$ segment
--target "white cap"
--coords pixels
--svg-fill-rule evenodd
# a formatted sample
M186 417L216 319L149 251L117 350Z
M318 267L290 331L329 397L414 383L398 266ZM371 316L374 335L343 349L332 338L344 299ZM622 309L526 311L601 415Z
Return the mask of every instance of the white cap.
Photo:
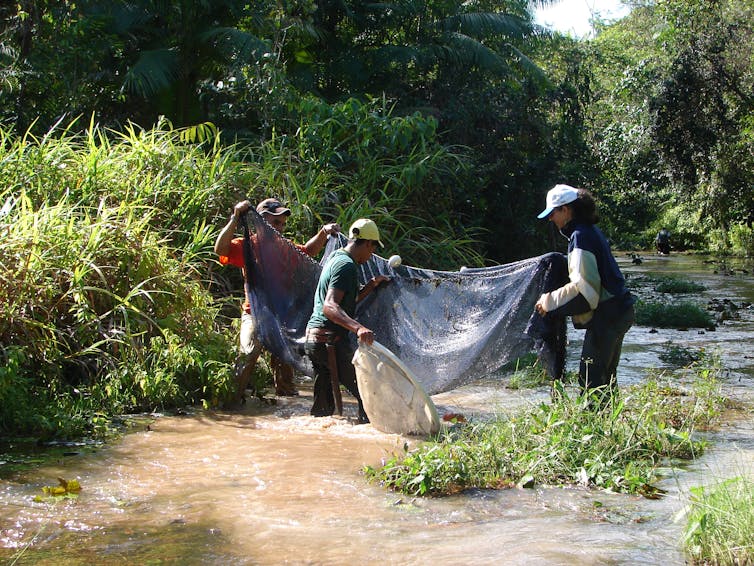
M546 208L538 216L539 219L547 218L555 208L568 204L574 201L578 198L578 190L568 185L562 184L558 184L548 191L546 198Z

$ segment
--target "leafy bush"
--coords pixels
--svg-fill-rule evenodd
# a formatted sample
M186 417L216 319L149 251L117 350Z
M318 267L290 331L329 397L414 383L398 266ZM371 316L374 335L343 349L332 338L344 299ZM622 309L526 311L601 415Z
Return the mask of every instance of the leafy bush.
M744 224L736 224L731 227L729 232L733 253L750 257L754 255L754 230L753 228Z

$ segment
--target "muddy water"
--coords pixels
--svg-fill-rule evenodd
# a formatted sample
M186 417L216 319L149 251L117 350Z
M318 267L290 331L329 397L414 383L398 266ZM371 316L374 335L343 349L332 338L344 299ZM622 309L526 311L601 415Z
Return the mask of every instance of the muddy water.
M375 464L414 441L354 424L354 406L348 405L346 418L309 418L311 386L304 383L301 398L280 399L275 406L251 402L239 413L197 413L156 419L148 428L128 435L116 444L90 452L81 450L30 471L3 476L0 482L0 560L18 564L589 564L685 564L679 543L682 524L672 520L687 500L688 488L752 470L754 462L754 418L738 418L711 436L712 448L688 469L671 471L660 485L669 492L660 501L579 489L549 488L477 491L447 498L410 498L366 483L361 468ZM638 382L649 368L662 368L658 356L667 340L685 346L719 348L727 367L726 394L751 403L754 360L748 357L754 330L749 310L740 321L726 322L714 332L632 329L627 337L619 377L622 384ZM499 381L489 379L433 397L440 413L480 414L548 399L546 391L507 390ZM698 259L673 256L669 258L647 258L640 267L620 258L626 273L681 273L707 284L706 296L752 301L754 284L746 275L720 276ZM77 478L83 487L78 499L53 504L33 501L43 486L56 485L56 477ZM576 367L580 336L574 331L569 346L569 367Z

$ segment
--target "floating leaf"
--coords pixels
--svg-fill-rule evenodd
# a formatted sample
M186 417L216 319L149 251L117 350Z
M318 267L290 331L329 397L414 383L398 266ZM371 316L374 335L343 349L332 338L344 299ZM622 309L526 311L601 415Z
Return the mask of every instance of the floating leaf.
M58 477L59 486L44 486L42 489L43 493L51 497L55 497L74 496L80 492L81 488L79 481L75 479L71 480L66 480L63 478ZM36 496L34 500L37 501L43 501L44 499L40 496Z
M62 478L58 477L59 484L65 489L66 492L80 492L81 488L79 481L75 479L71 480L66 480Z

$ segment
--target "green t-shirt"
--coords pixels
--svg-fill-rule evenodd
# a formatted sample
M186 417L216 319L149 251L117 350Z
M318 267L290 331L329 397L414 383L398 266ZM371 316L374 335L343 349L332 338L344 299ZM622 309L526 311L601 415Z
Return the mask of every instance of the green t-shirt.
M332 253L324 267L320 276L315 294L313 311L308 323L307 328L325 328L341 332L347 332L347 330L329 320L323 312L323 307L327 293L330 288L344 292L340 306L350 317L354 316L358 291L358 269L356 263L347 251L341 249Z

